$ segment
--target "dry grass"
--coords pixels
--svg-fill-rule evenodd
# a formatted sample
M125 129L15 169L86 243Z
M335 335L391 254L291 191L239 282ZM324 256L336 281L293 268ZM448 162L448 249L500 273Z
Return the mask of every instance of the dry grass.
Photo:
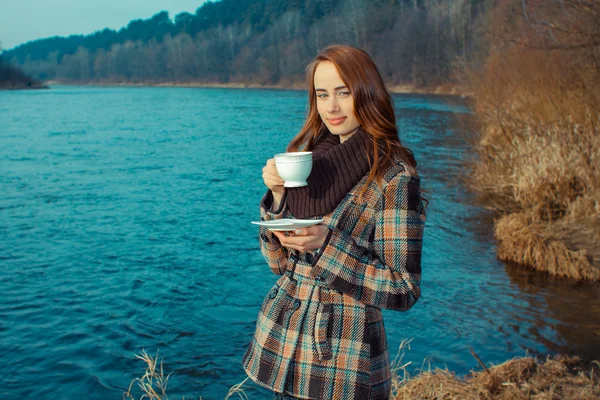
M556 225L551 223L536 222L534 217L525 213L514 213L501 217L497 222L495 228L495 236L502 245L497 250L498 258L532 266L535 268L560 277L567 277L582 280L600 280L600 269L593 267L588 258L586 249L576 250L568 248L561 233L552 229Z
M510 45L495 46L483 70L472 74L470 79L477 101L476 113L484 128L474 144L479 157L472 166L471 185L489 206L500 214L495 228L499 258L522 264L557 275L579 279L600 280L600 71L586 55L591 50L578 48L544 49L542 41L535 42L536 31L529 25L530 21L514 29L519 40ZM551 15L559 21L563 14ZM569 38L561 37L557 38L568 43ZM578 16L572 11L569 18ZM592 5L600 12L600 5Z
M162 400L167 400L168 398L166 391L169 377L170 377L171 373L166 376L164 374L162 358L159 363L158 350L156 357L149 356L143 349L141 355L136 355L136 357L146 363L146 367L144 375L140 378L134 379L130 384L127 392L123 394L123 399L134 399L132 392L135 382L143 394L139 399Z
M472 371L470 375L464 378L458 377L447 369L426 369L422 367L420 373L411 378L408 368L411 363L403 363L403 356L410 347L410 341L406 340L401 343L398 354L392 364L392 398L396 400L448 400L452 399L469 400L559 400L575 399L600 400L600 383L598 379L600 364L596 361L584 366L577 357L557 356L541 362L531 357L516 358L495 366L487 367L471 349L472 354L482 367L482 371ZM151 357L143 350L141 355L135 355L146 364L144 375L132 381L127 392L123 394L123 399L135 400L132 390L136 386L141 392L139 399L160 400L167 400L167 383L171 373L165 376L162 364L157 352L156 357ZM231 387L225 399L235 395L244 400L250 400L242 388L247 379Z
M458 377L447 369L426 370L411 378L406 370L407 365L397 368L392 383L394 400L448 400L452 399L469 400L550 400L585 399L589 400L600 399L600 385L598 378L600 364L595 362L588 366L583 366L577 357L558 356L541 362L531 357L517 358L505 362L497 366L487 367L474 354L484 371L474 372L464 378Z
M139 378L135 378L130 384L127 392L123 393L123 399L130 400L135 400L132 390L136 386L141 393L139 399L158 400L168 400L167 389L168 380L172 373L165 376L163 368L163 360L159 358L158 351L155 357L149 356L143 349L141 355L136 355L136 358L140 359L146 364L144 374ZM243 384L249 379L247 377L245 380L231 387L225 398L227 400L232 396L236 395L243 400L250 400L242 388ZM202 400L202 396L198 396L198 400Z

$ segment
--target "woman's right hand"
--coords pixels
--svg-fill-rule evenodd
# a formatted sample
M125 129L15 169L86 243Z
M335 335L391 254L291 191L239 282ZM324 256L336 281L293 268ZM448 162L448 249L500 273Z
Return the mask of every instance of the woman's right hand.
M277 171L274 158L268 160L264 168L263 166L263 172L262 176L265 184L273 193L283 194L284 190L284 181L279 175Z
M273 158L268 160L265 166L262 171L263 171L262 177L265 185L272 191L274 200L272 207L274 209L279 208L279 204L283 196L284 192L284 181L279 175L276 168L275 163L275 159Z

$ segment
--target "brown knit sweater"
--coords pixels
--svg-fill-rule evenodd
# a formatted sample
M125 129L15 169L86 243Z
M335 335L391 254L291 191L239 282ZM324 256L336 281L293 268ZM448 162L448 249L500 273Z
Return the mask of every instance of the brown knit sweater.
M307 218L325 215L333 210L346 195L370 170L370 165L367 155L367 151L370 141L367 133L361 127L356 133L341 144L338 136L333 135L327 131L318 138L312 149L305 149L313 152L313 168L307 181L309 186L295 188L286 188L286 202L294 218Z

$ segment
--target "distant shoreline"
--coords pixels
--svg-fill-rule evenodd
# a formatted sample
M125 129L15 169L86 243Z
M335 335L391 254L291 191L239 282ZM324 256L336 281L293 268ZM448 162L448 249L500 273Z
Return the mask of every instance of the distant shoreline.
M9 90L32 90L45 89L49 89L48 84L42 83L30 83L30 84L18 82L2 82L0 85L0 91Z
M275 84L239 83L238 82L224 83L184 82L167 82L151 83L145 82L141 83L129 82L64 82L51 80L44 83L48 85L92 86L115 87L178 87L201 88L221 88L244 89L268 89L291 90L306 90L306 83ZM388 85L387 88L392 93L417 94L444 95L450 95L464 97L473 97L473 94L457 85L451 83L420 88L412 84L402 84Z

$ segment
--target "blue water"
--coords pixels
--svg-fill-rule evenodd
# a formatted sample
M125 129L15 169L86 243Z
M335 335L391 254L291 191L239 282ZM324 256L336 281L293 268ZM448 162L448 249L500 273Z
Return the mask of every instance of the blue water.
M0 92L0 393L2 398L119 399L134 378L143 375L144 364L134 356L143 350L164 356L164 370L173 373L169 381L169 398L223 399L231 386L246 379L240 361L253 332L256 316L263 297L276 279L259 254L257 228L249 223L258 218L258 203L264 191L260 171L267 158L282 150L302 125L306 103L304 91L215 89L57 87L44 91ZM423 184L431 200L424 240L422 298L409 312L384 312L393 359L402 339L413 339L402 361L412 369L445 366L462 375L479 366L468 350L472 348L486 364L496 364L518 355L567 352L589 358L600 357L600 290L594 286L558 281L496 260L492 229L493 217L460 182L466 172L463 162L473 156L467 141L473 127L469 104L457 98L394 95L402 140L416 153ZM268 393L249 381L244 386L250 399L268 399Z

